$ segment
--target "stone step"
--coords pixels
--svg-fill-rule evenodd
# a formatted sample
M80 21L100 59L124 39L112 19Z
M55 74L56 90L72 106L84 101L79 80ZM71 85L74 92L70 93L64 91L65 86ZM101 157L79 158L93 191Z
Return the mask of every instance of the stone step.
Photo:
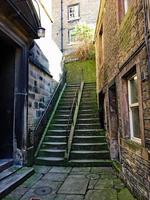
M84 118L82 119L91 118L98 118L99 117L98 113L94 113L88 114L84 113L86 114L80 114L79 112L78 118Z
M56 110L56 114L58 115L59 114L68 114L69 115L70 114L70 110L60 109L58 110Z
M60 124L60 123L64 124L68 124L68 119L69 121L71 120L71 119L69 120L69 115L68 114L68 118L54 118L52 121L52 123L56 124Z
M11 174L5 178L0 181L0 199L6 195L13 190L22 183L34 173L34 169L32 168L24 167Z
M75 135L87 135L85 134L90 135L98 135L96 134L101 135L105 135L105 131L102 129L75 129Z
M93 106L95 105L89 105L91 106L87 105L80 105L80 110L86 110L90 109L94 111L94 112L98 112L98 110L97 105Z
M81 124L79 123L83 124L86 123L84 124L89 123L99 123L99 118L93 118L95 117L91 118L83 118L79 116L78 117L77 123Z
M97 101L96 100L94 101L87 101L86 100L86 105L96 105L97 107ZM82 102L82 98L80 103L81 107L83 105L85 105L85 102L83 100Z
M108 150L108 147L106 142L100 143L101 142L97 143L73 143L72 146L72 150L86 150L84 151L88 150L92 151L91 150L97 151L102 150Z
M89 123L85 124L84 122L83 124L79 123L81 124L77 123L76 126L77 129L93 129L91 128L96 129L100 128L100 124L98 123Z
M60 135L64 135L65 137L66 133L66 130L50 129L52 130L48 130L47 132L47 136L51 136Z
M76 151L71 151L70 159L82 159L80 160L85 159L110 159L109 151L104 150L98 151L93 151L95 150L91 151L83 151L80 150Z
M63 159L65 151L64 149L40 149L39 153L39 157L60 157L58 158L62 157Z
M0 173L4 170L11 166L13 163L13 159L0 159Z
M75 167L97 167L95 166L100 167L111 167L112 165L112 161L107 159L101 160L103 159L86 159L82 160L78 159L80 160L75 159L71 159L69 162L70 166Z
M91 109L83 109L81 110L80 108L79 112L79 116L81 114L95 114L95 110Z
M8 168L4 170L0 173L0 181L6 178L14 173L18 170L22 168L21 166L17 165L13 165Z
M55 166L60 166L64 165L64 158L60 157L37 157L35 161L36 164L40 165Z
M50 129L59 130L67 130L67 129L68 127L69 129L70 131L70 126L71 126L70 124L69 127L68 126L68 124L66 124L60 123L62 124L59 123L57 124L51 124L49 127L49 131Z
M72 105L73 101L72 97L71 99L64 99L66 100L62 99L61 100L59 104L59 106L64 105L68 105L66 106Z
M66 142L66 136L59 135L53 136L49 135L51 136L46 136L44 140L44 141L49 142Z
M106 140L105 136L92 136L94 135L89 136L85 135L86 136L74 136L74 141L73 139L74 143L89 143L92 142L90 143L99 142L106 142Z
M66 147L66 142L43 142L42 144L42 148L48 149L46 148L55 149L65 149Z
M69 119L67 118L71 115L67 114L56 114L54 117L54 119Z

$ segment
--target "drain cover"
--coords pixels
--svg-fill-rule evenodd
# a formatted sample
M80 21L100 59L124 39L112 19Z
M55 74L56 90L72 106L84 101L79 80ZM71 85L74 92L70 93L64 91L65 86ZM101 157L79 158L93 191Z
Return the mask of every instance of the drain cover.
M52 188L48 187L39 187L35 189L34 192L36 195L40 195L41 196L50 194L52 192Z
M90 179L95 180L99 178L100 176L96 174L90 174L86 176L89 180Z

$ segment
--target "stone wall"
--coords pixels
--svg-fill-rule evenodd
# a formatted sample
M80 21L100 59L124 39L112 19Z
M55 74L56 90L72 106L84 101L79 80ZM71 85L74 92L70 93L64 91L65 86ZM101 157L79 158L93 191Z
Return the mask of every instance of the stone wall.
M137 1L136 0L130 1L130 5L127 13L119 19L119 3L122 1L108 0L101 0L101 7L97 24L95 38L96 45L97 89L98 94L102 92L105 96L104 100L105 120L105 126L112 159L119 159L122 166L121 176L128 186L138 199L150 199L150 176L149 172L150 168L150 89L148 69L147 51L144 36L144 12L141 0ZM138 77L139 110L140 116L140 124L141 144L131 139L130 123L129 116L127 85L127 81L126 77L135 69ZM117 101L112 103L112 97L110 96L112 87L116 87L116 93ZM103 52L100 45L100 31L103 26ZM116 102L117 118L116 122L113 117L115 113L112 107ZM101 56L105 56L103 61L101 64ZM113 126L115 122L117 127Z
M47 104L51 98L57 83L53 80L51 75L46 72L42 70L33 64L31 62L29 65L29 89L28 108L28 129L30 130L34 130L47 105Z

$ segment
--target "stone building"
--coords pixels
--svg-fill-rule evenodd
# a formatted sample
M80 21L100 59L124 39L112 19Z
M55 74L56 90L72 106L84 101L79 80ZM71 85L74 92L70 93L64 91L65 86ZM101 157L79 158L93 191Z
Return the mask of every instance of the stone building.
M95 35L96 58L97 92L98 96L101 126L106 129L112 159L117 160L121 163L121 167L120 176L121 176L138 199L150 199L150 118L150 66L149 31L149 12L150 8L149 1L123 0L101 0Z
M48 64L46 59L37 46L33 49L34 39L38 39L38 30L41 25L40 21L33 4L32 1L18 1L8 0L6 1L2 1L0 7L0 61L0 82L1 86L0 111L0 128L1 132L0 141L0 161L4 159L10 159L14 161L14 163L23 164L27 162L27 155L31 153L29 149L30 145L28 142L30 137L28 120L33 126L32 120L37 121L37 116L40 117L53 91L54 84L51 76L48 70ZM33 95L37 96L37 102L32 103L34 107L31 121L31 110L32 108L30 98ZM39 61L32 56L33 54L40 59ZM43 98L41 103L39 98ZM38 114L34 116L36 112Z
M74 41L74 34L73 32L76 25L80 23L85 23L89 25L90 26L95 27L98 10L99 0L87 0L89 1L83 0L53 0L52 3L52 14L53 18L52 35L53 39L64 54L65 55L67 55L73 52L74 48L76 45Z
M30 131L34 131L38 122L42 115L48 103L51 98L54 91L56 87L57 83L53 78L49 71L49 64L47 59L37 44L35 43L33 48L32 48L30 52L29 63L29 86L28 90L29 94L28 99L28 128Z

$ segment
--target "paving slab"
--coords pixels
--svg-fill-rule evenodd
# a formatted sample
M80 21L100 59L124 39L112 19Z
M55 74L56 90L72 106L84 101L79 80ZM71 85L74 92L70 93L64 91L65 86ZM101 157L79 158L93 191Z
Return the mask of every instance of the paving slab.
M115 190L111 189L107 190L109 189L104 189L106 190L90 190L88 191L86 196L85 199L86 200L117 200L117 192Z
M70 173L70 172L72 168L70 167L52 167L50 170L50 172L57 173Z
M115 174L113 169L111 168L113 167L92 167L91 169L91 173L105 174L108 174L106 175L110 174L113 175L111 174Z
M42 179L42 180L46 179L50 181L57 181L61 182L65 180L67 176L67 173L53 173L49 172L49 173L43 176Z
M12 193L3 199L5 200L17 200L21 198L28 190L28 188L21 185L22 186L20 186L11 192Z
M113 180L109 179L105 179L101 180L103 179L99 179L96 184L95 183L94 189L100 190L105 189L109 189L113 188Z
M39 181L32 187L34 190L38 188L48 187L52 189L51 193L56 193L62 184L64 182L58 182L54 181L53 183L53 181L45 180L41 180Z
M84 200L134 200L134 198L121 180L117 177L115 172L112 168L108 167L66 167L55 167L35 166L36 172L35 174L7 196L3 200Z
M83 200L84 198L84 196L82 195L62 195L60 194L56 196L55 200Z
M38 173L45 174L49 172L52 167L48 166L34 165L36 166L33 166L36 173Z
M83 175L69 175L59 190L58 193L67 194L85 194L86 192L87 187L88 185L89 179L88 179Z

